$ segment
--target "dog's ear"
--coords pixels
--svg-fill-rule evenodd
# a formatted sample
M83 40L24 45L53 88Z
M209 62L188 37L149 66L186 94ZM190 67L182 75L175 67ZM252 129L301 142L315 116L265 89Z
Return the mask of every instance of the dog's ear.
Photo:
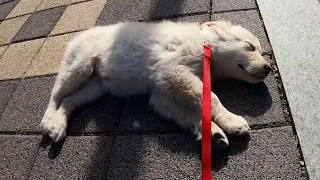
M211 27L214 26L223 27L227 27L232 26L231 22L230 21L220 20L215 20L217 21L212 21L203 23L202 26L202 27L205 26Z

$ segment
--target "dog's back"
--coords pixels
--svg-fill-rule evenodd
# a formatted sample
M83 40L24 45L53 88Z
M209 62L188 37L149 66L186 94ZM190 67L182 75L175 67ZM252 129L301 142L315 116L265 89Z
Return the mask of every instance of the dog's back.
M167 21L157 23L151 23L133 22L119 23L114 25L94 28L83 32L77 36L70 42L65 56L65 60L68 64L76 66L84 66L90 62L94 62L94 73L100 76L106 82L105 86L113 93L121 95L130 95L138 93L146 93L152 85L152 78L156 71L163 67L170 65L187 50L194 51L196 45L201 47L200 30L197 23L175 23Z

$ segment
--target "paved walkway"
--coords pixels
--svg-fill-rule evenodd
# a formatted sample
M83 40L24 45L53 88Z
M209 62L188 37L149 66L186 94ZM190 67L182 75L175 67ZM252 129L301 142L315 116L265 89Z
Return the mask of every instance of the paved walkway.
M96 25L106 25L124 20L145 21L167 19L178 21L207 21L215 19L227 19L250 30L260 38L263 48L264 56L274 62L273 52L269 42L255 0L234 1L230 0L164 0L160 1L150 0L93 0L89 1L79 0L0 0L0 148L0 179L151 179L201 179L201 162L199 144L194 143L194 138L171 123L164 121L147 106L148 97L139 96L121 99L107 95L95 102L84 106L74 112L65 142L51 145L49 140L41 135L38 125L46 107L52 86L67 42L77 33ZM273 64L275 70L264 83L255 85L234 81L228 81L215 86L214 90L228 109L238 114L245 116L253 130L250 139L240 138L231 138L231 146L227 152L214 153L213 162L213 175L215 179L307 179L306 171L297 138L292 126L292 122L279 74L275 62Z

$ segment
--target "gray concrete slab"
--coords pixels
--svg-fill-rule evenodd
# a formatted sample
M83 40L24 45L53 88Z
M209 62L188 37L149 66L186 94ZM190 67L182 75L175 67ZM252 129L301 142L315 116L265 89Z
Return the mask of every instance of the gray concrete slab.
M5 179L27 179L29 169L31 169L33 160L35 158L39 144L42 136L30 136L8 135L0 135L0 157L1 161L0 166L0 179L4 180Z
M107 25L115 23L121 21L133 21L154 19L174 17L184 14L195 13L210 13L210 0L200 0L196 1L190 0L174 0L176 1L168 0L157 1L151 0L121 0L123 1L115 0L108 0L106 5L101 14L97 23L99 25Z
M231 21L233 24L237 24L242 26L250 31L258 37L260 41L262 48L263 52L267 52L271 51L271 47L266 34L263 27L263 24L260 18L259 12L256 10L247 10L243 11L228 12L220 13L215 13L212 15L212 19L215 20L222 19Z
M29 179L106 179L106 173L108 160L111 149L111 137L103 136L77 136L75 137L67 137L65 143L54 144L56 143L50 145L46 140L42 141L41 147L37 157Z
M320 52L320 33L319 29L320 25L320 4L315 0L296 0L288 1L266 0L257 0L260 11L263 19L272 45L288 100L291 110L293 119L300 142L309 176L311 180L316 180L320 179L320 150L319 146L320 132L320 117L319 113L320 109L320 101L318 100L320 96L320 76L319 72L320 66L319 62Z
M113 153L111 155L110 163L108 173L108 178L120 180L123 179L201 179L201 162L199 144L196 144L191 136L180 134L167 134L163 135L147 135L125 136L117 136L115 141ZM302 179L303 175L299 163L299 153L297 148L297 143L294 137L291 127L286 127L276 128L253 131L249 143L247 138L235 138L231 139L231 146L229 150L224 153L215 152L213 156L213 179L280 179L297 180Z
M1 117L0 126L0 131L13 132L40 132L39 126L38 126L46 109L50 96L51 91L54 83L55 77L36 77L33 78L21 80L21 82L13 94L11 99L9 100L8 104Z

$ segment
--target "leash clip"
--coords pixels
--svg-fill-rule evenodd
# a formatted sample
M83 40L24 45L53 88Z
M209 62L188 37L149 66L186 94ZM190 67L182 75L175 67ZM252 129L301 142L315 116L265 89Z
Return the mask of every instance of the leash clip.
M203 40L203 46L210 46L208 40Z
M212 55L211 52L212 54L212 49L208 42L210 41L204 40L203 42L204 52L204 56L210 60L212 56Z

